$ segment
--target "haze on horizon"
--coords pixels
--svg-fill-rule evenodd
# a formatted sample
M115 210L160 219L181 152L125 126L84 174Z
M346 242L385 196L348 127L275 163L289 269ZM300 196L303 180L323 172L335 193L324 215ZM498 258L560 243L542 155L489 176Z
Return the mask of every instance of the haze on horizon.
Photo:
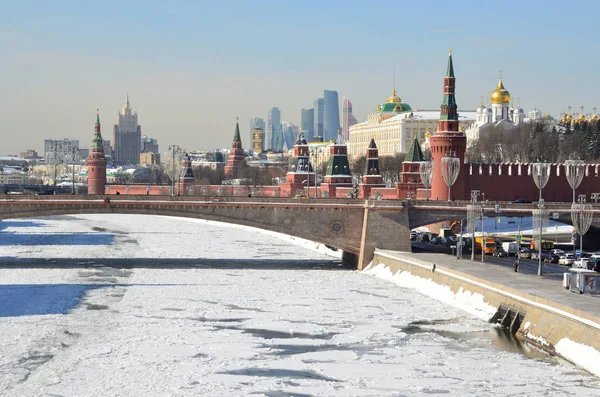
M138 112L143 134L158 139L162 152L173 142L189 149L229 148L238 115L244 147L248 147L249 119L254 116L266 118L270 106L279 106L283 120L300 124L300 109L310 107L326 88L335 90L352 101L356 118L362 122L391 92L395 64L397 94L415 109L438 109L442 95L442 83L448 48L453 48L459 109L476 109L482 97L490 96L502 69L505 86L526 111L536 107L557 118L570 104L577 112L582 104L587 113L600 104L596 66L598 62L596 21L600 3L589 1L565 2L504 2L502 7L481 1L383 3L309 0L301 2L245 1L121 1L86 2L67 0L56 2L1 2L0 49L3 56L0 65L0 114L3 143L0 154L15 154L31 147L41 152L44 138L78 138L82 147L90 147L96 107L100 108L103 137L112 140L112 126L128 92L133 109Z

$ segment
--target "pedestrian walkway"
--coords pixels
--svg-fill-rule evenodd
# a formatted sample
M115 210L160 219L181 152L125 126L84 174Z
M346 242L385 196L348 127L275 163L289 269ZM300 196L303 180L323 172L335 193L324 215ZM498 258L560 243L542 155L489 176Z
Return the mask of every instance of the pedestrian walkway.
M451 255L435 253L412 253L381 250L376 251L397 258L412 258L422 261L432 263L488 281L496 283L521 291L600 317L600 295L574 293L562 288L562 273L570 271L568 267L563 268L564 271L559 272L554 266L544 264L544 270L548 272L542 276L537 276L538 264L530 261L522 261L519 272L515 272L511 261L506 261L506 264L494 263L483 263L466 259L460 260Z

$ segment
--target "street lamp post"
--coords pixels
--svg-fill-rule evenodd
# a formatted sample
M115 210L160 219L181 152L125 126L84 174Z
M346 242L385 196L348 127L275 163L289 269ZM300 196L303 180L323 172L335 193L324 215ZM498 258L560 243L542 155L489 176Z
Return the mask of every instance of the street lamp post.
M462 259L463 238L463 222L466 220L468 220L468 218L462 218L460 221L460 232L459 243L457 249L457 259Z
M319 156L321 152L322 154L322 148L320 147L314 147L310 149L310 153L315 159L315 169L314 167L315 172L314 191L315 191L314 196L314 198L317 198L318 194L317 193L318 178L319 160Z
M476 218L477 204L477 199L480 193L480 190L471 190L471 203L473 204L467 206L467 229L472 233L471 240L471 260L474 261L475 259L475 240Z
M575 197L576 190L582 182L585 172L586 165L584 161L580 160L567 160L564 165L565 173L568 182L573 191L573 203L577 202L576 201L576 195Z
M429 190L435 177L435 168L434 170L435 163L430 161L424 161L419 164L419 171L421 182L424 186L426 190L426 200L429 200Z
M551 164L547 163L535 163L531 165L532 171L531 173L535 183L539 190L539 199L543 206L542 191L549 179L550 174L550 170Z
M76 149L73 145L72 150L72 190L71 194L74 195L75 193L75 165L76 157L75 153Z
M484 215L485 205L483 201L481 203L481 223L482 241L482 245L481 262L484 263L485 259L485 249L487 245L487 242L485 238L484 225Z
M580 253L584 252L583 251L583 235L585 235L589 229L591 225L593 218L593 210L592 205L586 202L586 195L579 195L577 203L572 204L571 213L572 222L575 229L580 238ZM575 250L575 243L574 248Z
M533 229L539 229L538 262L538 276L543 276L542 263L542 246L543 228L547 225L548 219L548 213L545 207L544 199L540 199L538 205L538 209L532 210L533 220Z
M456 181L460 171L460 158L456 157L454 152L451 151L446 153L446 157L443 157L441 166L442 176L448 187L448 201L452 201L451 194L451 187Z

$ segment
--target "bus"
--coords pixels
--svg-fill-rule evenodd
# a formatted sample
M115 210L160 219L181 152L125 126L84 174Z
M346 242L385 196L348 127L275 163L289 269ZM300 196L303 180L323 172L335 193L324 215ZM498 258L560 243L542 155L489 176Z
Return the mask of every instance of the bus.
M538 246L538 238L522 238L521 241L521 246L525 246L531 250L533 250L537 251L538 249L537 244ZM554 242L549 240L542 240L542 244L541 245L542 251L549 251L553 249L554 249Z

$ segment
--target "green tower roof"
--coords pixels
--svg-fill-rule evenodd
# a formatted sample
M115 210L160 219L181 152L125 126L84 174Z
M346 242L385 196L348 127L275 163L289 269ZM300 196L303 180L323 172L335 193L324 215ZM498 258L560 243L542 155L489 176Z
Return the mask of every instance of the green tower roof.
M453 65L452 56L451 50L449 50L449 55L447 69L446 76L444 77L455 78Z
M410 111L412 110L410 106L406 103L401 103L397 102L395 103L387 103L381 104L379 108L378 107L378 112L382 113L387 112L393 112L400 113Z
M241 143L241 140L239 128L239 123L236 117L236 124L233 141L234 143L236 142Z
M408 152L406 158L404 162L420 162L424 161L424 157L419 143L416 134Z

